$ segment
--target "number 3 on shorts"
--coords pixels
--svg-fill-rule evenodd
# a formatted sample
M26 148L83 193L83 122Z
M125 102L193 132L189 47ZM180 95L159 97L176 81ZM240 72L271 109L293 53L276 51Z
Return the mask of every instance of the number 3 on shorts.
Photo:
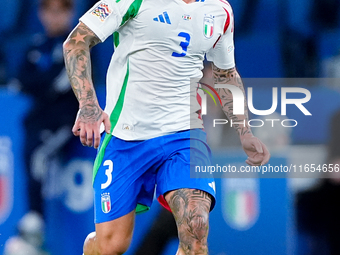
M111 160L106 160L103 165L104 166L108 166L108 167L105 172L105 174L107 177L107 181L105 183L101 184L101 189L105 189L111 184L112 180L113 163Z

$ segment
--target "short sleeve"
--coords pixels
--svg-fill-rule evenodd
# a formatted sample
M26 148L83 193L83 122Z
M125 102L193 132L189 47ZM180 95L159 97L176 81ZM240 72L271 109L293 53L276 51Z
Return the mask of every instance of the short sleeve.
M79 19L82 22L92 30L98 37L102 42L104 41L117 30L118 30L120 26L124 24L128 19L136 16L140 6L143 0L102 0L97 3L89 10Z
M234 50L234 23L232 11L231 7L223 9L227 12L226 13L225 30L223 36L222 34L216 43L215 43L214 47L209 50L206 55L208 61L212 61L218 68L225 69L229 69L235 67Z

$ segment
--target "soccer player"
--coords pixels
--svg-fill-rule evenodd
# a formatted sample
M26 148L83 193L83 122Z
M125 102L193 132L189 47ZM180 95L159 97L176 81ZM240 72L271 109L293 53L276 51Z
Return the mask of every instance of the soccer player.
M231 6L224 0L105 0L99 2L83 16L64 44L64 56L72 87L79 102L79 110L72 132L79 137L83 145L98 148L98 153L94 165L94 177L93 182L95 201L95 214L96 232L89 234L84 243L84 255L100 255L124 254L130 244L134 223L135 213L146 211L151 204L155 188L158 201L172 212L177 224L180 244L177 254L207 254L208 219L215 202L215 186L212 178L190 178L190 167L198 162L203 165L210 165L210 150L207 144L202 120L199 113L199 102L198 89L190 86L190 78L201 79L204 56L213 63L213 71L215 83L232 84L244 91L240 77L235 69L233 35L233 16ZM268 163L270 155L266 147L260 140L253 136L247 122L247 114L234 116L231 91L224 89L217 90L223 102L223 110L231 121L245 124L234 125L239 135L244 149L248 156L247 163L251 165L259 165ZM99 107L91 77L90 48L103 41L113 33L115 49L107 74L107 93L106 106L104 111ZM107 132L100 140L100 127Z

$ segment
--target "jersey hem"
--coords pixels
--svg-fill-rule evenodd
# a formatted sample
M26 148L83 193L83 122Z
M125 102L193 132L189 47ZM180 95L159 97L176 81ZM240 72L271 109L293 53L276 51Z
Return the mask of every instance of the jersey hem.
M179 129L172 131L160 133L154 135L150 135L133 138L122 135L118 133L118 134L113 131L111 134L112 135L115 137L125 141L142 141L151 139L159 137L173 134L181 131L199 129L204 129L204 128L201 124L201 126L186 128Z

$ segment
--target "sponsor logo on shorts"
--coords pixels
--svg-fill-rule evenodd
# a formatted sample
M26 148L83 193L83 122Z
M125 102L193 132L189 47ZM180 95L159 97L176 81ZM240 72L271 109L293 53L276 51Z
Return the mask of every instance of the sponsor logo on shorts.
M107 4L103 3L100 3L91 13L91 14L98 17L101 22L105 21L105 20L112 12L112 11Z
M111 204L110 193L104 193L102 194L101 195L101 203L102 211L105 213L109 213L111 210Z
M213 182L212 182L208 184L214 191L216 194L216 188L214 180Z

